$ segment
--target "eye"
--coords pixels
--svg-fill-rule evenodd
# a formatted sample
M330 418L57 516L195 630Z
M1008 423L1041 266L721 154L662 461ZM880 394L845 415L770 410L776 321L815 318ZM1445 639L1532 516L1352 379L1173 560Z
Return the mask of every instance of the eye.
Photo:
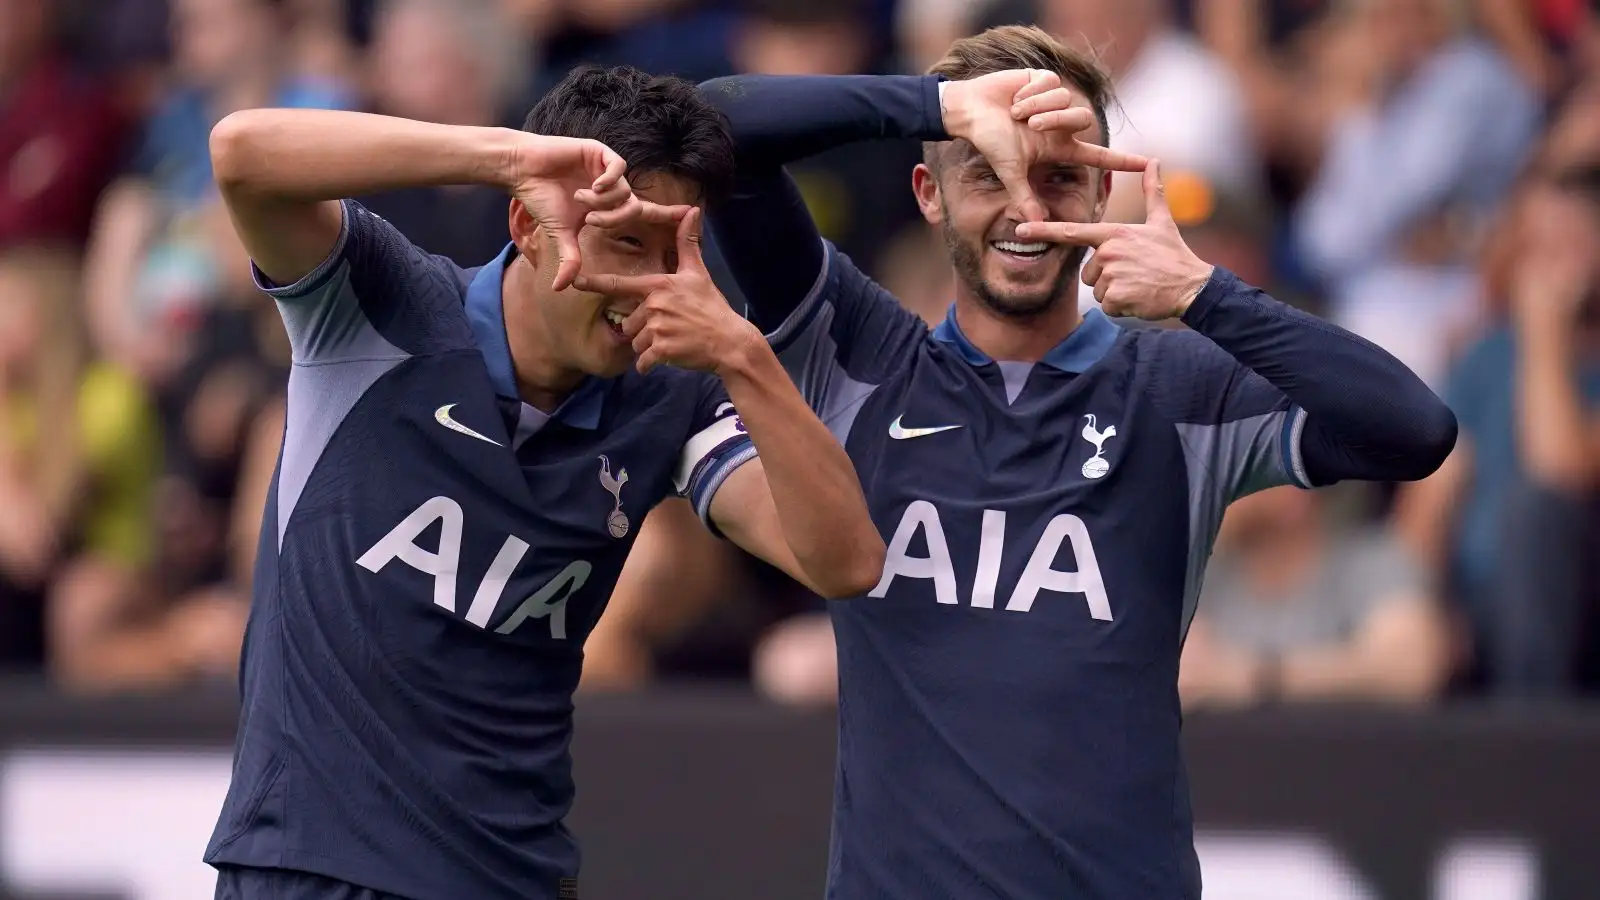
M635 237L627 235L618 235L613 238L616 242L630 249L637 250L644 250L644 244L641 240Z
M985 185L1000 185L1001 181L996 173L992 170L984 170L978 173L975 180L980 184Z

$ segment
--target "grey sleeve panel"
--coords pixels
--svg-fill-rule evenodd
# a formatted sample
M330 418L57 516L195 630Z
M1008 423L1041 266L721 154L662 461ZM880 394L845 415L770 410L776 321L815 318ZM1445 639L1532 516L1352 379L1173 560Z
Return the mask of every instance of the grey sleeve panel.
M289 376L284 445L280 466L277 494L277 538L280 549L291 517L316 465L334 434L366 392L382 377L406 359L406 355L391 346L388 354L334 363L294 365Z
M1196 608L1205 570L1226 508L1233 500L1270 487L1288 484L1306 486L1297 448L1305 417L1304 411L1292 407L1215 424L1175 423L1186 466L1189 515L1189 543L1181 629L1186 633Z
M835 310L830 306L824 305L811 311L805 325L782 335L777 356L809 405L841 444L845 443L861 406L878 386L850 378L841 362L840 349L832 333Z
M276 301L289 338L295 363L315 363L347 358L370 335L375 335L350 287L350 269L347 253L351 245L353 223L357 220L347 202L342 205L341 228L337 241L328 255L317 267L294 283L286 285L274 285L252 262L252 273L258 288Z

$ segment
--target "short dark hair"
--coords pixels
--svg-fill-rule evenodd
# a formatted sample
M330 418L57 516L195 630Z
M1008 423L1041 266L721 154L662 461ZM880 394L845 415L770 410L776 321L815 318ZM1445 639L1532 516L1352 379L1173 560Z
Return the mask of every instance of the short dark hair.
M573 69L530 110L522 129L537 134L597 140L609 146L626 160L631 181L652 173L678 176L700 187L705 201L711 202L726 195L733 178L736 160L727 118L701 95L696 85L680 78L650 75L631 67L600 67L587 65Z
M1109 144L1108 105L1115 101L1112 78L1093 56L1071 49L1037 26L1003 25L954 41L945 56L928 69L929 75L939 75L951 80L967 80L1002 71L1017 69L1040 69L1056 73L1065 87L1082 92L1088 100L1101 132L1102 140Z

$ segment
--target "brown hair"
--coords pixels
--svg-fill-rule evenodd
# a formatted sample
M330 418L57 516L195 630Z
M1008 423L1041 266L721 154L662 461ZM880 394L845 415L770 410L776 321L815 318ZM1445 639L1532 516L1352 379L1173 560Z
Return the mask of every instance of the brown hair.
M1102 140L1109 142L1107 107L1115 99L1112 78L1093 56L1070 48L1036 26L1003 25L954 41L944 57L930 67L927 74L943 76L951 80L967 80L1002 71L1017 69L1040 69L1057 73L1064 86L1081 91L1089 102L1101 131Z

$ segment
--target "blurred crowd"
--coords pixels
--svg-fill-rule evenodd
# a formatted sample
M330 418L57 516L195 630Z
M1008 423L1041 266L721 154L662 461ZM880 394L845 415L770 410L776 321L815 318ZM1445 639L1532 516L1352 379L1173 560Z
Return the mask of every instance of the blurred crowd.
M1099 55L1118 86L1111 142L1161 159L1174 215L1199 254L1386 347L1427 378L1455 409L1463 428L1457 452L1435 476L1416 485L1263 492L1229 511L1184 654L1180 687L1186 706L1241 706L1272 700L1345 700L1421 704L1455 696L1554 697L1600 692L1600 98L1600 5L1580 0L0 0L0 667L84 690L148 689L236 675L260 519L281 443L288 346L273 305L258 293L209 177L208 129L227 112L253 106L349 107L456 125L517 125L539 93L576 63L626 64L698 80L732 72L837 74L922 71L955 37L989 25L1029 21ZM587 652L586 688L622 690L664 679L745 679L783 703L831 703L837 682L831 633L822 603L704 532L681 502L655 511ZM942 318L952 279L908 189L917 145L883 141L840 148L793 170L823 231L922 317ZM490 189L448 187L360 198L423 247L472 267L494 256L506 241L506 199ZM1143 214L1136 176L1118 177L1109 216L1130 221ZM1262 659L1277 671L1275 697L1260 696Z

